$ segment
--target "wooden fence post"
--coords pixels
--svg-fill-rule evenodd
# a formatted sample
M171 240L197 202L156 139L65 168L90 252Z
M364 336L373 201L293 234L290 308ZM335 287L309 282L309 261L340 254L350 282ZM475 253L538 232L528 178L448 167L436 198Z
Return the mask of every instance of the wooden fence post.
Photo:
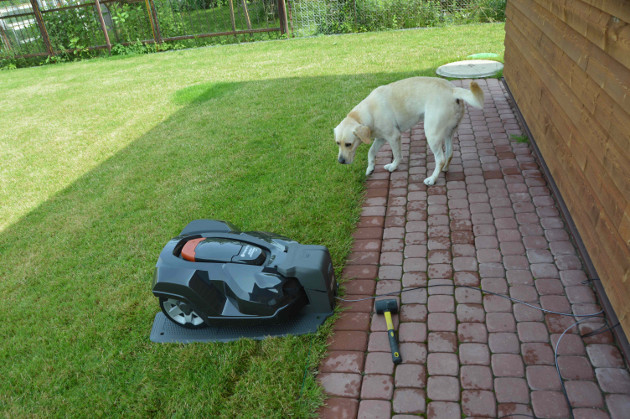
M5 30L3 28L2 24L0 24L0 37L2 37L2 40L5 45L8 51L11 51L12 49L10 42L7 35L6 34Z
M154 39L156 43L162 43L163 41L161 34L156 8L153 0L145 0L147 7L147 11L149 14L149 20L152 28Z
M281 34L287 34L287 36L289 31L288 28L288 21L287 16L286 5L284 0L278 0L278 11L281 29Z
M111 44L107 30L102 13L100 2L99 0L95 0L95 3L99 20L105 39L108 50L111 54Z
M290 31L291 35L289 35L293 37L295 36L294 31L293 23L292 8L292 2L290 1L286 4L287 8L286 16L287 18L287 29ZM287 32L287 36L289 36L288 33Z
M45 26L37 0L30 0L31 5L41 34L49 56L53 56L54 52L50 41L48 33Z
M251 30L252 28L252 26L250 18L248 11L246 0L242 0L242 4L245 16L248 29Z
M230 14L231 21L232 27L233 32L236 32L235 19L235 15L233 1L231 0L229 0Z

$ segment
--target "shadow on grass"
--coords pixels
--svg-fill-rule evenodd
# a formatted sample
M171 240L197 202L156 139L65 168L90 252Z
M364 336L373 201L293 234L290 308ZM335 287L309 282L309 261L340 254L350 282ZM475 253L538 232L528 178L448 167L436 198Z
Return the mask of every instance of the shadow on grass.
M256 82L197 85L179 91L172 99L184 108L0 233L0 290L3 297L0 348L2 363L6 367L0 387L0 404L4 416L158 415L252 417L266 411L271 417L308 416L322 400L312 375L303 383L305 365L315 369L319 355L324 351L327 326L313 342L310 336L219 344L163 345L149 343L149 333L158 305L150 290L154 265L164 244L194 218L227 219L244 230L274 231L305 243L328 245L338 272L352 244L351 234L360 213L367 146L352 167L337 164L332 129L374 87L413 74L368 74L353 76L278 79ZM278 92L285 92L280 103L269 101Z

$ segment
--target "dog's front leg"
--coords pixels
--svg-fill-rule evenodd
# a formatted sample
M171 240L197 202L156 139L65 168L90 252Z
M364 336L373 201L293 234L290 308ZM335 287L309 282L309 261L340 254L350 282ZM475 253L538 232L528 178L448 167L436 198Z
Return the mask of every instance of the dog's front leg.
M377 154L380 149L384 144L385 140L378 138L376 138L373 143L369 150L368 155L368 166L366 171L366 175L372 174L375 168L375 158Z
M396 170L401 160L402 156L401 145L400 134L392 140L388 140L392 150L393 156L393 161L389 164L385 165L384 168L390 172L392 172Z

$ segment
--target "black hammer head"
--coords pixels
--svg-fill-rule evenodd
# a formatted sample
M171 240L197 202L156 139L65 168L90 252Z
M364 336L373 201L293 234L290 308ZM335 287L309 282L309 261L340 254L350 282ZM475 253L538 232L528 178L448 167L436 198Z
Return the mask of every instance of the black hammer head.
M398 312L398 308L397 301L394 299L386 299L382 300L377 300L375 303L375 309L377 314L383 314L383 313L388 311L393 314L397 313Z

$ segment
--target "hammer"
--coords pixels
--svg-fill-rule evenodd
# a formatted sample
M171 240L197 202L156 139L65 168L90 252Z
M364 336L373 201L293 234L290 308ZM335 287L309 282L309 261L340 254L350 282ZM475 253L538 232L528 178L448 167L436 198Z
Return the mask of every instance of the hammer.
M398 345L395 334L391 316L392 313L396 314L398 311L397 301L394 299L386 299L384 300L379 300L375 302L375 309L377 314L384 314L387 326L388 335L392 354L392 359L394 364L398 364L402 362Z

